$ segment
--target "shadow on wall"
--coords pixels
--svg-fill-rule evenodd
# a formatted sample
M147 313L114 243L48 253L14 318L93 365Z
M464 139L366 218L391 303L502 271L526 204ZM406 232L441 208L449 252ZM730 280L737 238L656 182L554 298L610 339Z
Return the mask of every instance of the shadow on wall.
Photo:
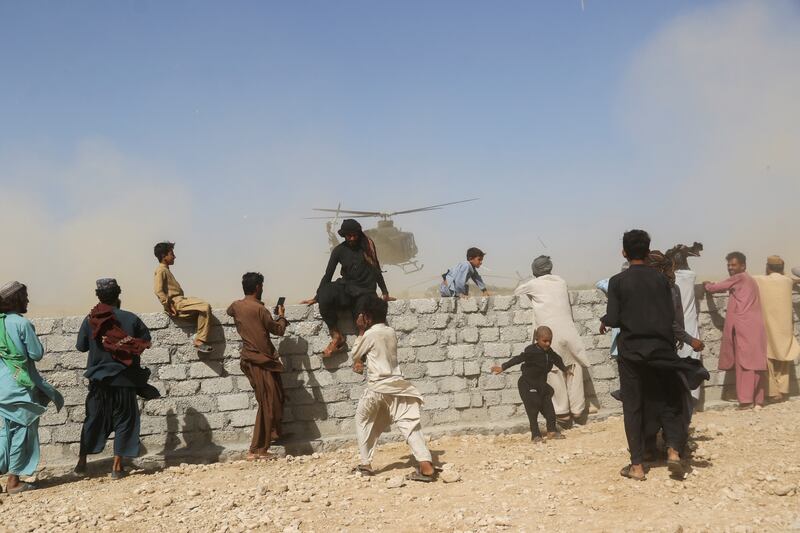
M313 453L312 441L319 439L323 432L320 428L320 424L325 424L330 418L328 411L329 405L344 400L349 400L352 382L338 383L335 374L342 376L340 372L345 368L347 373L350 369L348 351L350 347L346 346L329 357L324 357L315 352L310 355L309 343L305 338L298 336L290 336L282 338L277 349L287 371L282 378L286 394L285 398L282 443L290 443L292 453ZM346 336L357 333L350 312L341 312L339 318L339 329ZM354 380L361 381L361 376L354 375ZM315 335L318 331L314 330L310 335ZM324 337L324 331L319 332Z
M213 348L212 353L203 353L195 351L197 357L197 361L204 363L216 374L220 377L225 377L227 373L224 368L223 360L227 346L227 340L225 337L224 328L218 319L212 314L210 318L210 332L208 342ZM196 333L196 319L176 318L168 315L173 324L190 338Z
M205 416L194 408L188 407L183 415L183 423L181 427L177 415L171 408L166 412L167 428L167 433L163 450L158 454L164 456L164 463L166 467L178 465L182 463L195 463L218 462L224 448L214 443L212 436L213 431ZM186 443L182 448L181 443Z

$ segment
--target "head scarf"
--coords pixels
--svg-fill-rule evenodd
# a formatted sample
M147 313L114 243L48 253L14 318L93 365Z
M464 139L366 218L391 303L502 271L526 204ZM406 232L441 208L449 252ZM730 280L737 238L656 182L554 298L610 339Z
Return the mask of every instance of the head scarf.
M5 284L0 288L0 299L5 299L10 297L26 287L24 285L16 281L12 281Z
M372 267L380 268L375 245L372 239L370 238L363 232L362 227L355 219L344 219L338 233L343 238L348 234L358 234L360 238L360 245L364 252L365 259Z
M533 260L531 267L533 275L537 277L551 273L553 266L552 262L549 256L542 255Z
M647 264L661 272L674 282L675 278L673 261L666 257L663 253L658 250L652 250L647 257Z

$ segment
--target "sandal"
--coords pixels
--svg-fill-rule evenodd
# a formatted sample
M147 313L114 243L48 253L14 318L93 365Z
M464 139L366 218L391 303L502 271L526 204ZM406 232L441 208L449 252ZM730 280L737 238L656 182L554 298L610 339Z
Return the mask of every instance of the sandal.
M414 472L410 473L405 476L405 479L411 481L415 481L427 483L434 482L436 479L436 470L434 469L433 475L423 475L418 469Z
M670 473L673 477L681 479L685 476L685 470L683 465L680 460L667 460L667 466Z
M123 470L112 470L111 474L110 475L111 479L118 480L128 476L129 474L127 471Z
M632 465L627 465L620 470L620 475L627 478L638 481L646 481L646 475L642 475L641 477L631 474L631 469Z
M6 492L10 495L16 494L36 489L35 485L28 483L23 483L13 488L6 488Z
M358 465L357 467L353 468L351 472L360 474L362 476L369 477L374 476L374 472L369 466L365 465Z

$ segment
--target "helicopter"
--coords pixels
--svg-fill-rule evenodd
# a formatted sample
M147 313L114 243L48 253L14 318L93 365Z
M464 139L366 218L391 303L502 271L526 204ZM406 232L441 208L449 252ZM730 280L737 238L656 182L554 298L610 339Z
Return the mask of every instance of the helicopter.
M425 266L415 260L418 250L413 233L404 231L394 225L392 217L399 215L437 210L447 206L479 200L474 198L413 209L393 212L365 211L350 210L341 208L341 203L334 209L315 208L314 211L334 213L333 217L307 217L311 219L330 219L326 222L329 244L331 250L341 243L335 231L341 214L351 218L379 218L375 228L364 229L364 233L374 242L382 264L400 267L405 275L419 271Z

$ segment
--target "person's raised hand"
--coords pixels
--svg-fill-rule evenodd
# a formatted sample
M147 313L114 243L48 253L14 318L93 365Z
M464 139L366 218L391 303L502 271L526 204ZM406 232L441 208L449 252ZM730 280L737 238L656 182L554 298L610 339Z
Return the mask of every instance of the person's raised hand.
M352 368L354 372L361 374L363 373L364 369L364 363L359 359L354 362L354 363Z
M704 350L705 346L705 345L702 341L698 339L694 339L691 343L691 346L694 352L700 352Z
M501 366L495 365L491 367L491 370L492 374L498 374L502 373L503 370Z
M280 318L285 318L285 306L281 305L279 306L277 306L277 313Z
M317 301L316 297L314 297L309 299L303 300L299 304L313 305L317 303Z
M383 294L382 297L382 299L386 302L396 301L397 299L396 298L391 296L388 294Z

